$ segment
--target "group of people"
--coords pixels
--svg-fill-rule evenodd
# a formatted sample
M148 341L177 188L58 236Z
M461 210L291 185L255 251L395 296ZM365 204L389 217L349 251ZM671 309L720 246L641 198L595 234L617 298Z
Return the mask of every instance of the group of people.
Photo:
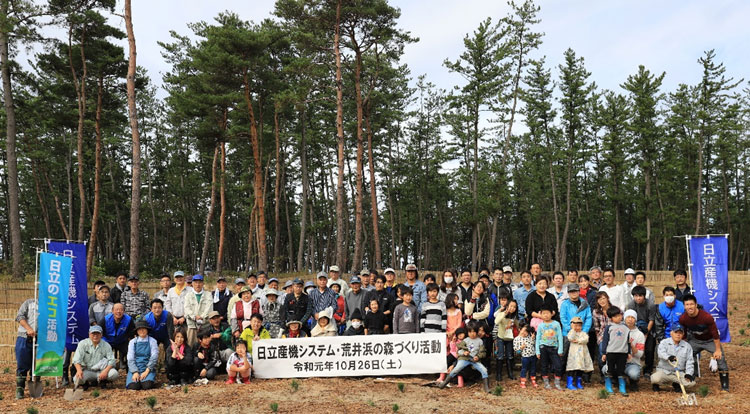
M461 388L466 380L480 379L485 391L489 391L489 371L494 367L497 382L503 379L503 364L508 378L513 381L516 359L521 363L520 388L535 387L537 366L546 389L582 389L597 367L608 391L627 395L628 381L632 392L642 374L649 375L655 391L663 384L691 386L695 384L695 356L704 350L711 354L711 369L719 372L722 390L729 389L728 369L713 317L700 308L686 283L685 271L674 271L676 286L663 288L663 303L656 304L653 292L644 286L646 274L627 269L623 284L615 284L614 270L595 267L582 276L575 270L542 274L538 263L521 273L520 282L514 282L512 268L481 269L475 282L471 270L446 270L440 278L428 272L420 281L416 265L405 266L405 282L396 283L396 271L389 267L382 273L364 270L345 281L336 265L316 275L315 281L289 280L283 285L263 272L234 280L233 290L223 276L217 277L215 290L207 292L203 275L186 276L182 271L161 275L160 290L151 296L139 288L139 276L118 274L113 288L98 280L89 299L89 337L79 342L72 356L66 351L63 382L75 381L86 387L93 385L105 387L124 371L127 389L140 390L154 388L160 368L165 371L169 385L211 381L220 375L227 375L226 383L248 383L252 375L252 343L273 338L295 338L346 335L373 335L430 332L446 333L448 370L436 381L442 389L455 378ZM36 303L30 298L21 305L16 318L19 324L16 346L17 370L16 398L23 398L26 379L31 367L32 340L36 333Z

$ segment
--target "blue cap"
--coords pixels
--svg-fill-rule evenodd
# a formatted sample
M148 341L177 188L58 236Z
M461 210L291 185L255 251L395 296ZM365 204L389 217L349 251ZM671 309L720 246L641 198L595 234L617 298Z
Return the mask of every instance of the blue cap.
M353 275L350 280L350 284L357 283L361 284L361 280L359 276L357 275Z
M684 333L684 329L683 326L678 323L675 324L671 326L671 331L673 332L680 331Z
M173 277L184 277L185 275L183 271L179 271L179 270L174 272Z
M102 329L100 326L96 325L92 325L89 329L89 333L102 333Z
M203 281L204 279L203 275L199 274L195 274L197 275L193 275L192 279L193 281L200 280L198 281Z
M296 278L292 281L293 283L294 284L303 284L303 282L300 278Z

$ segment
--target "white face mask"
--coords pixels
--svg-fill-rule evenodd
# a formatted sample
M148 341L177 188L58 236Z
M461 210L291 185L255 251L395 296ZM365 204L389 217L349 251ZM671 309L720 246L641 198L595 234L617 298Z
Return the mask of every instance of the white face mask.
M351 326L355 328L355 329L359 329L362 325L362 322L357 321L353 321L355 322L352 322Z
M445 277L444 280L445 283L448 284L452 283L453 281L453 277Z
M674 302L675 300L675 296L665 296L664 299L666 303L670 304Z

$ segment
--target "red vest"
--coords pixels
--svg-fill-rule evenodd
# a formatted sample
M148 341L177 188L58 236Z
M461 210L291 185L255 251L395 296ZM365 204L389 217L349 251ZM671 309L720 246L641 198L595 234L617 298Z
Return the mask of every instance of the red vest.
M256 313L260 313L260 303L257 299L251 300L251 306L252 314L247 316L245 319L243 302L244 301L240 300L235 303L235 310L237 322L238 327L241 332L242 328L242 321L250 320L251 316Z

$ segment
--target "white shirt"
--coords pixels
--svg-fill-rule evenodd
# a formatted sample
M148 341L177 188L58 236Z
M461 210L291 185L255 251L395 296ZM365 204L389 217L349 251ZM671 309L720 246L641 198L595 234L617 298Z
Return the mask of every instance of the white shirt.
M607 285L602 285L599 289L600 292L605 292L608 294L610 302L613 306L617 306L622 312L626 308L629 301L629 295L627 295L626 289L624 285L616 285L612 287L608 287Z

